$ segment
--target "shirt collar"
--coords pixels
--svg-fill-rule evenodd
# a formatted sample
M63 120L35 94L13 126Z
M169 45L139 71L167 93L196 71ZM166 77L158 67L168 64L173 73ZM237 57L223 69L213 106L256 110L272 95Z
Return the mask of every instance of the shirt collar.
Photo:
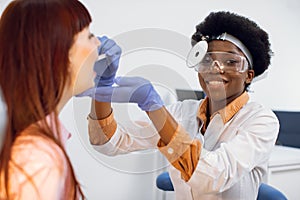
M216 114L220 114L224 124L228 122L249 100L249 96L247 92L245 92L235 99L224 108L216 112L212 115L211 114L210 121ZM197 115L197 117L203 121L205 124L207 120L206 118L206 115L208 107L208 98L206 97L201 103L198 110Z
M67 130L61 122L59 119L58 123L60 132L60 139L63 145L65 145L67 140L71 137L71 133ZM54 133L56 137L58 137L58 133L56 131L56 127L54 121L54 115L53 113L46 116L47 123L51 126Z

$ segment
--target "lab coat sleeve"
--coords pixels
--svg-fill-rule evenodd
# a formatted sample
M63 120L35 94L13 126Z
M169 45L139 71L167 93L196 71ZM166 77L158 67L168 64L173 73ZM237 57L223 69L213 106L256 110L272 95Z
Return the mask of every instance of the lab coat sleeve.
M268 110L262 110L248 117L244 122L237 120L235 124L231 124L231 131L236 131L236 136L227 142L221 143L220 147L213 151L202 150L201 156L196 169L189 181L187 183L192 189L194 194L195 193L201 194L222 192L231 187L241 179L244 175L249 173L255 167L262 163L266 163L274 146L279 130L279 124L275 114Z
M113 111L107 118L99 120L92 119L90 116L87 117L88 121L88 125L89 139L92 144L104 144L110 140L110 139L114 134L117 128L117 124L114 118Z
M185 131L181 125L178 125L178 127L171 140L168 144L164 144L162 140L159 141L157 146L161 152L168 160L173 166L181 172L181 177L186 181L190 180L189 179L192 175L197 165L200 155L201 150L201 146L202 146L199 140L192 140L189 134Z
M114 132L106 143L102 145L92 145L95 150L103 154L110 156L114 156L120 154L124 154L135 151L148 149L152 149L156 148L156 145L159 139L159 136L155 128L148 118L140 118L139 120L134 122L130 121L121 123L117 122L116 128ZM89 131L93 131L102 135L100 126L96 125L93 130L90 129Z

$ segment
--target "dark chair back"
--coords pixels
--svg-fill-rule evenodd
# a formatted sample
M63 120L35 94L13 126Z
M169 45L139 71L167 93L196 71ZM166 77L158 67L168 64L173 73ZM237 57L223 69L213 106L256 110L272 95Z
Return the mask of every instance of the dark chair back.
M280 128L279 133L276 144L280 145L293 147L300 148L300 112L282 111L274 111L274 112L278 118L280 124Z

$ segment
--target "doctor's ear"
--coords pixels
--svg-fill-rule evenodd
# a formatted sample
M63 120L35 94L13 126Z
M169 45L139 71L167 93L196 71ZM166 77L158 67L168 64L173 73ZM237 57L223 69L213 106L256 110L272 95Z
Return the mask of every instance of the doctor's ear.
M246 84L250 84L252 81L255 75L255 74L254 70L248 70L247 72L247 76L245 80L245 82Z

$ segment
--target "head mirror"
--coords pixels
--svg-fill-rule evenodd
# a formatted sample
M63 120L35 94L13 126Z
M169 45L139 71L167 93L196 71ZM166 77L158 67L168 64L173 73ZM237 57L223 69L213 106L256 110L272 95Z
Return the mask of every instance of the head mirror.
M201 41L200 41L195 45L193 47L190 51L187 57L186 64L189 68L193 68L194 67L198 64L199 64L201 60L202 60L206 53L208 48L208 44L207 41L203 40Z

